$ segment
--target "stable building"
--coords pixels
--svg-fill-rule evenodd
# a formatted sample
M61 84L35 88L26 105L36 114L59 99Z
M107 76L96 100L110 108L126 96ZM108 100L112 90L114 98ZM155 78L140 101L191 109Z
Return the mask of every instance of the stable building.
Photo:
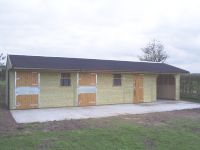
M6 97L6 103L10 109L21 109L44 108L58 107L77 106L105 105L110 104L119 104L138 103L153 102L161 99L180 100L180 74L188 73L188 71L163 63L136 62L126 61L104 60L75 58L49 57L16 55L8 55L6 67L6 80L7 84Z

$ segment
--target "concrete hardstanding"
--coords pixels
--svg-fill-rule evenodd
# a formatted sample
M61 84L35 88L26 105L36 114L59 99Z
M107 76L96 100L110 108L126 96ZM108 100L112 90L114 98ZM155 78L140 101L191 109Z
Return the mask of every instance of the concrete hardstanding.
M189 102L183 101L169 101L161 100L163 101L152 102L154 103L138 104L122 104L114 105L92 106L83 108L81 107L58 108L41 109L29 110L12 110L11 112L13 116L17 123L27 123L38 122L53 121L58 120L56 121L65 120L78 119L95 118L106 117L122 115L133 114L140 114L157 112L170 111L188 109L200 108L200 104L196 103Z

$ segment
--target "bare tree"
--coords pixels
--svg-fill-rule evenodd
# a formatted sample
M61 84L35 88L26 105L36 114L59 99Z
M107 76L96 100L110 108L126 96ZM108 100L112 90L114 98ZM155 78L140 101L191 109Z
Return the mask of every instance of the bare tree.
M150 40L149 44L140 50L142 50L144 54L143 56L139 56L139 58L141 61L145 61L160 62L165 62L168 57L169 57L166 52L165 50L164 52L164 47L162 43L159 41L155 39L151 41Z
M0 66L3 66L4 64L3 60L4 61L6 57L6 55L5 57L3 53L1 53L0 56Z

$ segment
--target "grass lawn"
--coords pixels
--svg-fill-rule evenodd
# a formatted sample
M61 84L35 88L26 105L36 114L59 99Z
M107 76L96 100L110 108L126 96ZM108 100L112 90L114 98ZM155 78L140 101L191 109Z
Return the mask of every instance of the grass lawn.
M102 150L106 149L111 150L135 150L133 149L142 150L148 149L151 150L192 150L200 150L200 118L196 119L196 118L191 119L189 118L177 118L175 115L175 118L161 115L157 114L152 121L152 116L144 119L139 118L139 121L134 119L130 117L117 117L104 121L102 118L100 121L107 125L105 126L98 127L99 122L93 121L89 121L87 122L90 128L77 129L69 130L52 130L50 131L42 129L46 124L41 127L41 124L30 124L24 125L25 131L16 132L16 133L0 135L0 149L5 150L27 150L44 149L75 150ZM161 117L158 121L154 121L157 117ZM153 123L148 124L149 121Z

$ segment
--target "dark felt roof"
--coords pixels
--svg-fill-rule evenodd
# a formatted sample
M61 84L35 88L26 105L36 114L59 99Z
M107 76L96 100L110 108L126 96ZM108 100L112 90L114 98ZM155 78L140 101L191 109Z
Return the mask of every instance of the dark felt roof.
M156 63L142 62L122 61L106 60L90 59L74 58L52 57L33 56L15 55L9 55L10 60L12 65L12 69L36 69L53 70L57 70L84 71L101 71L122 72L127 72L148 73L188 73L188 71L179 68L163 63Z

